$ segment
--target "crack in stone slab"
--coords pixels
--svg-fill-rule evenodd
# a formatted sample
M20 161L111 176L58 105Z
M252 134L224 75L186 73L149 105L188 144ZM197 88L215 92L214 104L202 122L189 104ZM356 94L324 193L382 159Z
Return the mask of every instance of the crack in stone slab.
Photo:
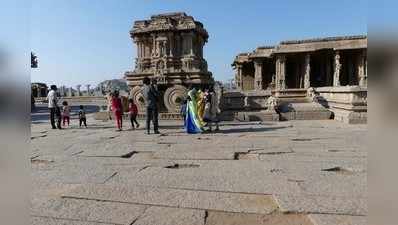
M133 155L139 153L136 151L132 151L130 152L125 154L120 157L122 158L131 158Z
M337 166L337 167L328 168L326 169L322 169L322 171L329 172L333 172L337 173L351 175L349 174L353 174L356 172L350 169L345 168Z
M238 212L249 213L268 214L276 210L278 207L272 195L256 194L244 194L194 190L192 191L164 188L118 185L88 185L80 186L66 193L62 194L62 198L94 200L106 202L116 202L141 205L191 209L220 211L229 212Z
M54 160L48 160L36 159L32 159L31 162L33 164L49 164L55 162Z
M197 164L180 164L176 163L176 164L164 167L164 168L171 169L176 169L191 168L197 168L201 166Z
M277 169L273 168L275 169L271 169L270 172L273 173L283 173L283 170L281 169Z
M115 172L103 182L104 184L114 177L119 173L117 172Z
M260 160L259 157L260 154L258 153L239 152L235 152L234 155L234 160Z

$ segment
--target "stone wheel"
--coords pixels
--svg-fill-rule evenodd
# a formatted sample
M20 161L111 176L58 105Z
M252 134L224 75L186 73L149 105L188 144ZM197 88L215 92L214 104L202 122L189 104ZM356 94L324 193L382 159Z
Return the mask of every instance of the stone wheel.
M139 86L134 86L130 92L130 96L129 97L133 99L136 105L137 105L138 111L143 112L145 111L145 102L144 97L142 93L142 88Z
M165 91L164 96L164 104L168 111L169 112L174 112L176 113L180 112L181 106L181 105L183 102L187 95L188 89L181 85L173 85L175 86L170 87Z

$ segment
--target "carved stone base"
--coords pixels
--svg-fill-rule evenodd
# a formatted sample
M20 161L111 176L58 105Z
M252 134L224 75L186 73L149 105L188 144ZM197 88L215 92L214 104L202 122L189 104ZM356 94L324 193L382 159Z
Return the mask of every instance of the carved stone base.
M342 110L335 109L333 110L334 116L334 120L342 122L349 124L366 124L367 122L367 112L357 112Z
M135 104L137 105L139 113L140 112L144 112L145 110L145 105L144 96L142 94L142 87L138 86L136 86L132 88L130 92L130 96L129 97L134 100Z
M187 95L188 89L181 85L175 85L173 86L168 88L165 92L163 97L164 101L164 104L167 109L168 112L173 113L179 113L183 102Z

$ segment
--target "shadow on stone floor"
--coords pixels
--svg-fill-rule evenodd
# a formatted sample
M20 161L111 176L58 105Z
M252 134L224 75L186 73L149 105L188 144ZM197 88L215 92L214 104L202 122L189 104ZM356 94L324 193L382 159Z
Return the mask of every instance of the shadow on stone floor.
M264 132L277 130L281 129L290 128L289 126L284 126L282 127L269 127L251 128L241 128L235 129L221 130L216 133L220 133L227 134L232 133L240 133L257 132Z

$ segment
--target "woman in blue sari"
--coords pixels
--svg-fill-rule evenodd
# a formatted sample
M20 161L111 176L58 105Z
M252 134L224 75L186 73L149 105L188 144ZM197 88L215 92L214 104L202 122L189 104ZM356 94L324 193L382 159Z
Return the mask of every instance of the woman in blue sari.
M187 103L186 111L185 124L185 128L187 132L193 134L197 133L201 133L203 130L203 125L198 115L198 101L197 90L194 88L188 92Z

